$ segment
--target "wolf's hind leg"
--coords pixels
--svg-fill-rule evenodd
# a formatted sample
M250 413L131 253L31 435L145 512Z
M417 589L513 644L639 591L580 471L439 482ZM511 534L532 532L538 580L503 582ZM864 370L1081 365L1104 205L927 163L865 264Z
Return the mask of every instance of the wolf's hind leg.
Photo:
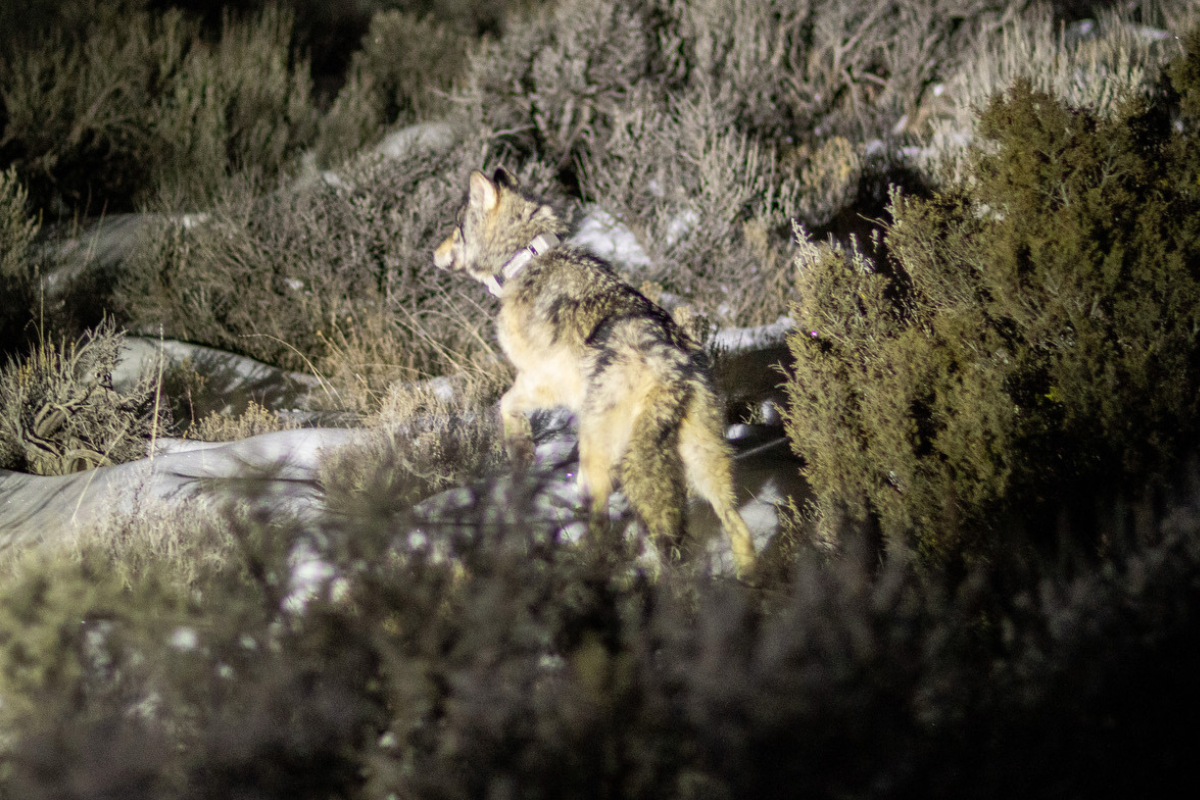
M578 482L582 503L589 518L589 528L592 536L603 538L609 533L609 502L613 489L614 474L620 454L628 439L628 422L617 418L610 412L597 412L585 408L579 420L579 463Z

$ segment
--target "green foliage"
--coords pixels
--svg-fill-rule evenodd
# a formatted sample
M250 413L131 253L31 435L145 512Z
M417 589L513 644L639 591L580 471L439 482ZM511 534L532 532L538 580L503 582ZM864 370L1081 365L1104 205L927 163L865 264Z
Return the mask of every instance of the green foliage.
M127 394L119 394L111 386L111 374L117 364L122 340L110 319L77 342L59 345L47 341L22 360L10 359L0 374L0 468L53 476L144 457L153 434L167 432L166 406L158 403L149 375Z
M954 183L964 178L967 143L977 138L978 110L987 105L993 95L1006 90L1018 79L1027 79L1035 89L1052 95L1073 107L1082 107L1100 118L1112 119L1133 96L1148 98L1154 91L1155 79L1164 64L1183 53L1181 35L1158 35L1151 25L1168 34L1180 34L1200 22L1200 7L1193 3L1164 3L1146 2L1091 9L1092 19L1068 27L1049 5L1035 4L1024 14L1007 14L992 32L979 36L954 73L925 93L909 129L926 136L931 146L922 157L930 177Z
M893 195L894 221L884 239L890 258L883 266L856 252L836 252L804 243L797 261L799 302L794 308L799 330L789 340L797 368L789 384L788 431L827 513L874 514L894 541L911 540L932 561L994 545L1007 518L1072 499L1079 488L1138 486L1165 473L1196 439L1200 394L1200 189L1194 178L1195 127L1191 116L1164 93L1148 104L1131 101L1114 120L1099 119L1020 83L984 111L979 129L993 146L974 155L972 193L919 199ZM1184 65L1200 57L1194 38ZM1182 113L1182 131L1170 122Z

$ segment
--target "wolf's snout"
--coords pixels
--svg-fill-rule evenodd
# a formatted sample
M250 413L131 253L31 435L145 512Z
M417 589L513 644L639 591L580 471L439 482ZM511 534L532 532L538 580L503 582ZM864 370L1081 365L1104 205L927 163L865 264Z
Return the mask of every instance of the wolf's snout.
M451 253L448 248L440 247L434 251L433 258L434 263L437 268L445 270L449 269L453 262L453 258Z

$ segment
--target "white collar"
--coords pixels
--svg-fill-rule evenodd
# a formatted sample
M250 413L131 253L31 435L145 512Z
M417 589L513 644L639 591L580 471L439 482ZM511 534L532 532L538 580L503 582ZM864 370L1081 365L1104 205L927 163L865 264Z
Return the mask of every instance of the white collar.
M498 275L502 275L505 282L516 276L526 264L536 256L545 252L560 242L559 237L552 233L548 233L537 236L524 248L519 251L502 266L498 274L489 276L484 282L492 294L498 297L501 295L502 285Z

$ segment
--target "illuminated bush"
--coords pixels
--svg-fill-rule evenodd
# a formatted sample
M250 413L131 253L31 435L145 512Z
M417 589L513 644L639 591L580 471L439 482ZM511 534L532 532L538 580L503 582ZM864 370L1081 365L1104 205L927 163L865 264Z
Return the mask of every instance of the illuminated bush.
M885 533L897 541L912 533L919 548L937 561L964 545L986 547L1005 519L1071 501L1077 490L1141 486L1165 472L1196 441L1200 378L1200 190L1197 180L1196 64L1200 61L1200 34L1191 36L1187 55L1173 63L1162 89L1148 102L1132 101L1111 121L1065 105L1021 82L983 111L980 130L990 144L975 154L970 193L919 199L893 195L894 221L883 238L887 256L875 261L855 252L833 252L804 242L797 262L798 292L789 432L828 514L877 515Z

